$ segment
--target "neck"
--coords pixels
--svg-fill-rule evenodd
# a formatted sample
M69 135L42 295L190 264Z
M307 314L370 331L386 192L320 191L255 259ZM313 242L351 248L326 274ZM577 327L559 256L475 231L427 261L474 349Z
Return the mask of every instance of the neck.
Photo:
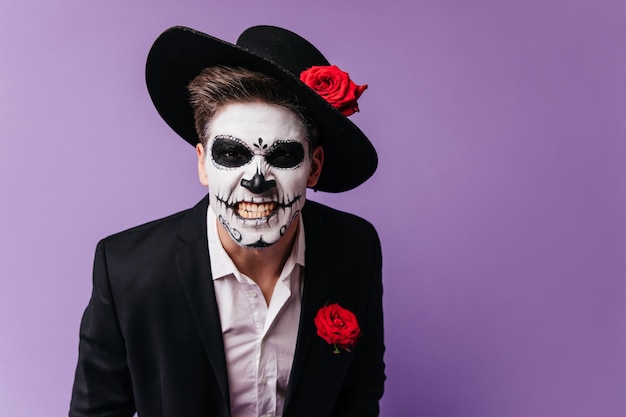
M266 303L269 304L273 290L283 268L292 250L299 224L299 218L295 218L285 233L276 243L264 248L249 248L240 246L234 242L222 225L217 221L218 234L222 245L229 256L239 271L253 280L260 288L265 298Z

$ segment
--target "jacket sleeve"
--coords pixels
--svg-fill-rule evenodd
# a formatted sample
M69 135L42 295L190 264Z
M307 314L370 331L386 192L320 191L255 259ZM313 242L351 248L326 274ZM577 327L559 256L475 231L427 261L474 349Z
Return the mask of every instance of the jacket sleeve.
M360 323L362 335L354 352L355 355L332 417L374 417L379 416L379 401L384 393L385 369L383 358L385 348L384 344L382 298L382 257L379 239L373 227L375 250L371 265L372 279L366 308Z
M69 417L121 417L132 416L135 411L131 380L127 364L124 340L119 326L110 284L106 256L105 241L100 241L97 247L94 264L92 296L82 318L80 330L79 355L69 412Z

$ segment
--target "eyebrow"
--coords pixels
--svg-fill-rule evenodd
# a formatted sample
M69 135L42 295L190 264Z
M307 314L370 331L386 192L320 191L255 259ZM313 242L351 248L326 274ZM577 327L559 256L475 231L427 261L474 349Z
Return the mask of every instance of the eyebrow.
M232 135L216 135L215 137L214 135L213 141L215 141L217 139L226 139L234 141L239 143L249 148L248 144L242 139L236 137Z
M237 137L233 135L215 135L213 138L213 142L217 139L226 139L234 141L242 144L249 148L250 147L246 141ZM274 138L271 148L281 144L282 143L301 143L301 141L297 139L293 138L282 139ZM257 139L265 140L261 138ZM306 138L303 140L306 141Z

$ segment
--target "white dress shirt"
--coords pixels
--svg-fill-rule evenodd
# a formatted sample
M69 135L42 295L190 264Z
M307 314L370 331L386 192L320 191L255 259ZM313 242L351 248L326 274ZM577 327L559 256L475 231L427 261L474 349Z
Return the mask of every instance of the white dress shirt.
M232 417L281 417L294 354L300 317L302 280L304 273L305 246L303 220L299 217L299 226L292 250L281 272L268 306L258 285L250 278L239 272L221 244L218 234L216 217L210 206L207 213L207 230L211 269L220 318L224 343L229 384L231 413Z

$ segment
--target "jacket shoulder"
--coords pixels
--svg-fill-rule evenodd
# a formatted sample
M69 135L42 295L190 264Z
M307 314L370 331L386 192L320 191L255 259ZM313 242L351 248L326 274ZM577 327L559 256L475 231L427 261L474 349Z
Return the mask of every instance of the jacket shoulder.
M208 205L208 197L205 197L193 207L156 220L151 221L131 228L109 236L101 240L100 244L105 244L109 246L115 246L119 245L132 247L136 247L150 243L154 244L178 241L181 236L186 240L206 237L206 230L200 226L206 222L206 212Z
M182 221L191 209L187 209L168 216L145 223L116 233L104 238L101 242L107 245L117 245L121 244L125 245L134 246L143 242L156 238L160 240L165 236L175 236L180 227Z

